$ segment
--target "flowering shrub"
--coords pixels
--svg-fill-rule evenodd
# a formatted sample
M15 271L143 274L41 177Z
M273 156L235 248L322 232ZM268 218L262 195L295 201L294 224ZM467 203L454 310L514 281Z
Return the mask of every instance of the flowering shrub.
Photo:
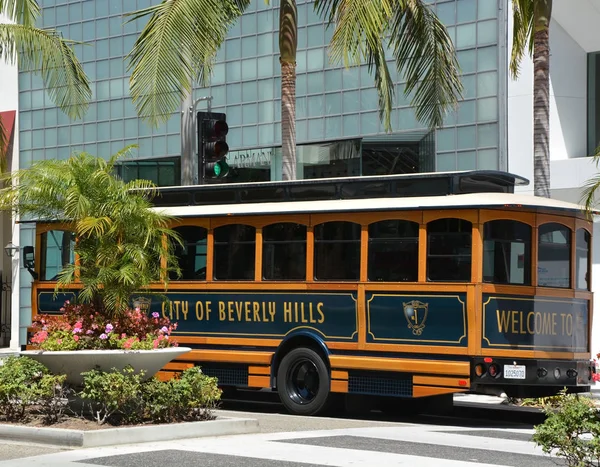
M46 315L39 315L34 318L32 326L36 331L31 340L32 345L42 350L74 350L97 349L116 349L145 350L177 346L170 338L171 333L176 329L177 325L166 318L161 318L159 314L155 312L150 316L142 312L139 308L126 310L121 316L110 318L94 310L92 304L73 304L67 301L61 310L63 314L58 316Z
M600 382L600 375L597 361L598 360L600 360L600 354L599 352L596 356L597 360L594 360L594 364L596 371L596 372L592 374L593 381L596 382Z

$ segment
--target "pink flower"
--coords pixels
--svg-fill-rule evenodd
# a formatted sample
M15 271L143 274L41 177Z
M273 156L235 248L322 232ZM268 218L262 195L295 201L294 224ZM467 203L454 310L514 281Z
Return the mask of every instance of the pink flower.
M153 348L156 349L157 349L159 344L159 340L157 339L156 338L153 342Z
M108 323L105 328L105 331L108 335L108 333L112 332L112 331L114 328L112 324Z
M57 339L57 344L60 345L62 344L62 339Z
M104 334L102 334L98 337L103 340L109 339L108 338L108 336L107 335L103 333Z
M152 315L153 318L159 318L159 313L157 312L153 312Z
M169 329L165 326L164 326L159 330L163 333L168 333L169 331Z
M74 335L73 338L75 341L76 342L78 342L80 338L78 335Z
M91 329L89 329L86 331L86 335L90 335L94 333L93 332Z
M124 333L122 333L121 336L122 339L126 338L128 336Z

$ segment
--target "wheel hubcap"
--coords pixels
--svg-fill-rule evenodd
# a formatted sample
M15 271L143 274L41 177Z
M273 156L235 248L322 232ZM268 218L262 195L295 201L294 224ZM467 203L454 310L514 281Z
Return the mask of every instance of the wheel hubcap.
M290 399L299 404L309 404L317 395L319 387L319 377L316 365L311 361L306 358L295 363L288 372L287 377L287 386Z

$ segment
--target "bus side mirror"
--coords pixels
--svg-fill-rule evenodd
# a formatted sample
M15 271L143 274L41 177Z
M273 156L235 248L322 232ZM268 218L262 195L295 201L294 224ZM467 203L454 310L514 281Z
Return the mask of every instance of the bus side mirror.
M24 246L23 249L23 265L36 281L39 275L34 271L35 263L34 246Z

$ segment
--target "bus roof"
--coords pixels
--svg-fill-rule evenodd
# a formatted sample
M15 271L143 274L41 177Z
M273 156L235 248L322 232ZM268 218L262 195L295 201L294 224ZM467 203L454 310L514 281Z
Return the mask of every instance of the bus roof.
M176 217L213 217L237 215L307 214L316 213L386 211L425 209L458 209L465 208L516 209L520 208L539 211L562 212L583 215L583 207L579 205L552 199L537 197L531 195L507 193L472 193L464 194L440 196L407 197L302 201L245 203L229 204L156 207L154 209Z

